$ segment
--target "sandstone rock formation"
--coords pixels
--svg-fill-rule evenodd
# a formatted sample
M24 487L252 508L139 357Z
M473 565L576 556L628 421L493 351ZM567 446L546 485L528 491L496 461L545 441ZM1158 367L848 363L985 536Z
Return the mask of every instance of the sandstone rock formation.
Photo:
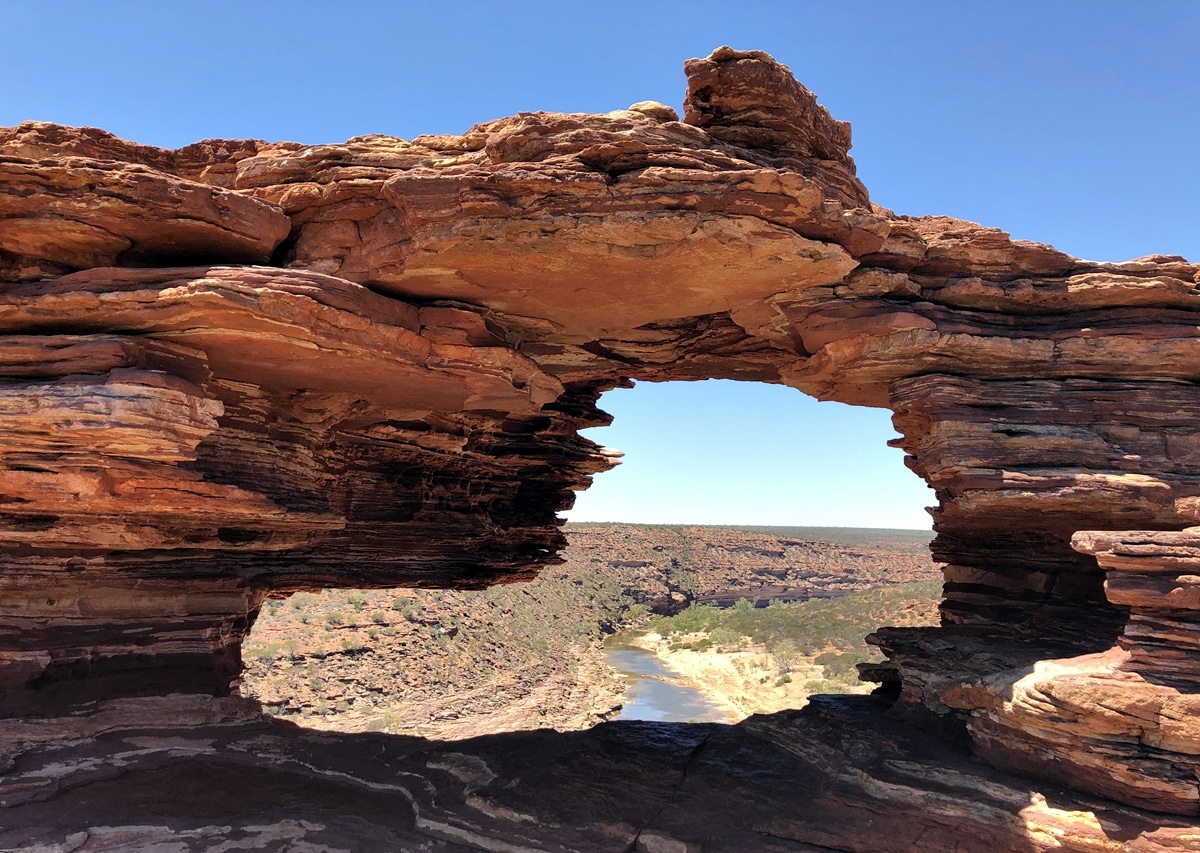
M1079 533L1073 543L1079 551L1096 557L1107 572L1106 589L1109 600L1129 608L1129 617L1119 643L1108 651L1069 659L1045 661L956 686L946 696L947 703L972 711L968 726L977 749L992 764L1024 770L1035 767L1039 774L1132 804L1187 815L1197 814L1197 780L1200 776L1200 658L1197 640L1200 611L1200 528L1178 532Z
M432 851L439 853L574 851L581 853L826 853L833 851L897 853L1091 853L1195 850L1196 821L1125 808L1046 783L1033 792L1022 778L979 766L937 739L879 715L870 696L816 703L801 711L753 718L738 726L613 722L585 732L518 732L445 743L378 734L332 734L259 719L229 698L118 699L108 711L86 718L17 724L0 733L1 754L16 759L0 778L0 850L171 851L265 850Z
M108 697L235 691L241 640L266 594L327 586L478 586L530 576L563 545L555 515L613 459L576 431L607 421L595 404L602 391L634 381L714 377L780 382L824 399L892 408L909 464L937 490L935 558L947 564L942 628L878 634L894 665L872 674L899 691L894 712L972 741L985 759L1155 811L1200 815L1193 705L1188 527L1200 519L1200 435L1195 428L1200 267L1174 255L1095 264L958 219L901 217L871 204L848 156L849 131L767 55L723 49L690 63L685 120L651 104L599 116L529 113L480 125L457 137L364 137L324 146L212 140L172 152L131 144L96 131L31 124L0 131L0 358L4 446L0 455L0 711L8 716L67 712ZM1129 549L1145 556L1127 578Z

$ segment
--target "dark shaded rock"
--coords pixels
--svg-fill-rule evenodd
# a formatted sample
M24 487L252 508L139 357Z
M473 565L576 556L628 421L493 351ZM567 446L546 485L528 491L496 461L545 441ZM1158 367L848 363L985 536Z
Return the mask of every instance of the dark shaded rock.
M256 722L229 701L130 700L68 722L9 730L4 752L14 763L0 781L0 848L87 844L90 851L141 849L168 843L179 850L206 850L231 841L252 849L285 849L306 844L325 849L651 851L810 853L829 850L939 853L952 849L973 853L1111 850L1161 851L1186 849L1196 835L1193 822L1110 805L982 767L947 745L888 718L871 697L822 701L804 711L753 718L738 726L613 722L577 734L544 731L497 735L444 744L403 737L308 732L284 723Z

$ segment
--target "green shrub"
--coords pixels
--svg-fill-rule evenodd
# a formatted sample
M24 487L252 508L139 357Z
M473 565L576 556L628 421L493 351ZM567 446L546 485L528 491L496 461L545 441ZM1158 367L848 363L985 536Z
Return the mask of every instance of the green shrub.
M699 605L693 602L685 609L675 616L663 618L662 622L666 632L684 634L693 633L704 630L720 622L720 612L717 608L706 605ZM660 628L659 633L664 633Z
M247 649L247 655L255 659L264 661L272 659L278 655L279 648L276 644L269 644L265 646Z
M642 619L649 613L649 609L647 605L640 603L632 603L625 611L624 615L627 620L632 621L637 621Z
M857 664L871 660L871 655L863 653L851 652L828 652L815 657L814 663L823 667L826 678L843 680L852 675L857 678Z
M791 638L785 638L771 641L766 644L767 651L777 660L781 673L787 674L793 669L799 655L799 650L796 643Z
M709 638L713 645L724 648L727 647L736 647L743 639L742 635L723 625L719 625L710 631Z

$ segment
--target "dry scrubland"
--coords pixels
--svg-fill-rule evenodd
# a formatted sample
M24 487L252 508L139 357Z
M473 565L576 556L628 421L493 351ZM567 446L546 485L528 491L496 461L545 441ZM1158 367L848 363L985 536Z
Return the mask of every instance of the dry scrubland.
M245 646L247 670L243 691L258 697L271 712L314 726L345 730L383 730L454 739L492 731L545 727L581 729L613 715L620 708L622 683L602 661L600 641L616 632L662 654L675 669L728 708L734 717L801 704L809 693L855 690L854 664L870 655L861 638L881 624L929 624L934 620L941 575L927 554L928 534L842 529L784 528L726 528L589 524L568 526L569 544L563 564L548 568L533 583L499 586L477 592L414 590L334 590L269 601ZM774 602L768 607L752 608L755 599Z
M865 641L865 634L878 625L912 626L936 624L941 579L889 584L850 592L832 598L795 602L774 602L759 608L745 597L726 608L692 604L677 615L646 620L628 629L628 642L654 652L687 681L725 708L733 719L802 706L813 693L868 693L876 685L860 683L856 664L880 659Z

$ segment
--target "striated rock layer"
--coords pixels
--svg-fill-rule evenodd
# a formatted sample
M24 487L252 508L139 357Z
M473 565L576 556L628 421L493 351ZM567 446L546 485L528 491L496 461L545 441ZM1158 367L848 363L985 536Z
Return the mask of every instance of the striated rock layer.
M947 564L942 628L877 633L892 665L871 670L898 697L893 712L973 742L984 759L1155 811L1200 814L1194 726L1170 723L1191 710L1197 691L1184 529L1200 520L1199 267L1173 255L1097 264L950 217L902 217L871 204L849 156L850 132L768 55L723 49L689 64L685 119L652 102L602 116L528 113L475 126L461 136L365 137L327 146L210 140L172 152L132 144L99 131L30 123L0 132L0 543L0 714L61 713L106 697L236 691L240 643L265 596L325 586L478 586L530 577L564 544L556 516L613 458L577 430L607 422L597 396L628 382L715 377L783 383L823 399L891 408L910 467L936 489L934 558ZM1128 568L1128 541L1154 555Z
M40 742L46 723L19 724L0 736L3 754L16 759L0 778L0 851L263 850L616 853L946 853L1138 853L1195 851L1200 839L1194 819L1153 814L980 766L943 742L879 715L871 697L828 697L800 711L753 717L738 725L609 722L585 732L514 732L443 743L393 735L316 732L252 716L231 701L201 697L118 700L88 719L55 720L53 740Z

